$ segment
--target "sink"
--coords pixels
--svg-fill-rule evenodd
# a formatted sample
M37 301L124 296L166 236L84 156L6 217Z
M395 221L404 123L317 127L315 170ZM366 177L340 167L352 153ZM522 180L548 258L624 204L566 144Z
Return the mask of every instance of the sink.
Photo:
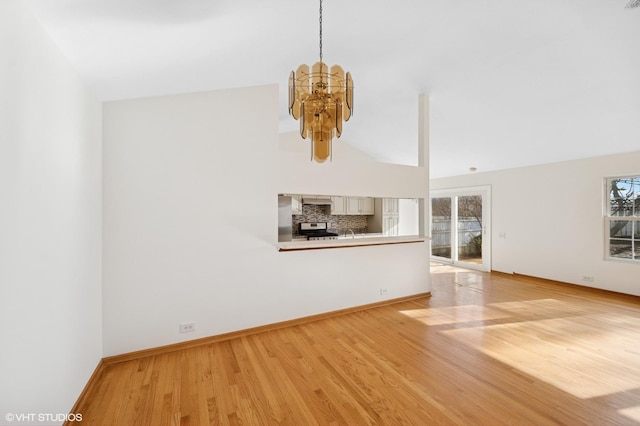
M358 234L350 235L352 234L343 235L339 235L338 239L346 240L353 239L372 238L377 237L382 237L382 233L362 233Z

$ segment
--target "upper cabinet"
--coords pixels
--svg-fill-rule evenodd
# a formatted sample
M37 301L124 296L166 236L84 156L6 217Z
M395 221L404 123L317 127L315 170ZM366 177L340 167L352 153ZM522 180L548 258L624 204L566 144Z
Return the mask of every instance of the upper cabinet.
M394 198L384 198L382 201L382 231L384 236L397 236L399 233L399 200Z
M301 215L302 213L302 195L291 195L292 213L294 215Z
M360 199L362 203L362 212L361 214L369 215L373 215L374 213L374 198L370 197L361 197Z
M346 198L341 196L332 196L331 199L332 200L331 213L333 215L345 215L347 214L346 205Z
M291 199L292 215L302 215L303 211L303 200L306 196L309 199L315 198L320 199L331 199L330 212L331 215L374 215L374 198L370 197L355 197L333 196L318 196L291 194ZM323 206L326 204L319 204Z
M371 197L347 197L347 210L346 215L374 215L374 199Z
M382 210L384 215L398 215L399 213L399 200L396 198L385 198L383 199Z

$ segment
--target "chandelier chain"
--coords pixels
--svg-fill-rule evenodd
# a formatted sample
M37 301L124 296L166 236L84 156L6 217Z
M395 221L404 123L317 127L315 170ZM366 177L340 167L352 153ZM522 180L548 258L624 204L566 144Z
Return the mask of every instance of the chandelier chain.
M323 58L322 47L323 49L322 36L322 10L323 12L322 5L322 0L320 0L319 13L319 46L320 58L320 62L322 62Z

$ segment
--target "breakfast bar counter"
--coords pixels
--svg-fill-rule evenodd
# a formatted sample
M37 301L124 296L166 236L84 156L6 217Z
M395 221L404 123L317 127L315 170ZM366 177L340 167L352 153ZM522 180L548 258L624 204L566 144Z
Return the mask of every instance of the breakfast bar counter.
M379 245L401 244L414 243L422 243L426 241L425 236L367 236L365 235L352 238L348 237L344 238L321 240L306 240L306 239L283 242L279 242L277 247L279 251L289 251L308 250L329 249L338 248L357 247Z

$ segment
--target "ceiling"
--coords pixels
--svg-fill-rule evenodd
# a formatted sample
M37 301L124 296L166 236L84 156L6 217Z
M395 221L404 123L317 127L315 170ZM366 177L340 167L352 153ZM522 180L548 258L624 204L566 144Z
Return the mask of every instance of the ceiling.
M355 112L337 143L348 143L381 161L417 165L418 97L422 92L430 96L430 155L432 177L459 175L476 166L478 172L640 150L640 8L624 8L629 0L394 0L323 0L323 58L328 65L339 64L352 73L355 85ZM289 72L302 63L312 64L319 59L318 0L24 0L88 85L105 101L140 97L278 83L280 87L280 131L295 131L299 124L286 114L286 93Z

